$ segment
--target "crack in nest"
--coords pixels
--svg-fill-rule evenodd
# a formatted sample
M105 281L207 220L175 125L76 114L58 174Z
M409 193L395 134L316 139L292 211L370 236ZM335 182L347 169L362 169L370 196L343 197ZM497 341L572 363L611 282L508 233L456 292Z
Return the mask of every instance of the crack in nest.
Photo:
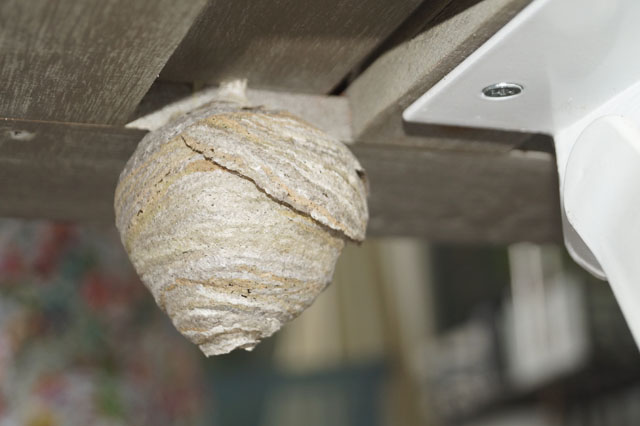
M206 156L202 151L195 148L190 145L182 134L180 137L185 145L192 151L201 155L206 160L219 167L227 172L239 177L250 182L262 193L274 202L279 204L300 215L309 219L331 235L337 238L360 245L363 242L350 237L343 231L335 229L325 224L314 218L308 213L296 208L290 204L271 195L253 179L235 170L229 168L221 164Z

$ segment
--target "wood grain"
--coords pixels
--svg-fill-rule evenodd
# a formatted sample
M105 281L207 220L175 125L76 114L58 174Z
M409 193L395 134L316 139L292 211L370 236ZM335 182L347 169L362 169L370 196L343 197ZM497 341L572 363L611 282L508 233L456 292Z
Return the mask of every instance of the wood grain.
M402 112L412 103L459 64L521 10L531 0L463 0L453 2L438 15L430 18L431 23L426 30L407 40L397 40L348 87L347 92L351 105L355 140L383 144L396 143L443 149L505 152L528 139L529 135L511 135L507 141L499 134L492 135L485 131L481 138L468 137L468 129L447 129L447 137L432 135L433 129L416 129L408 131L402 119Z
M519 241L547 242L560 240L558 190L554 156L547 153L513 153L476 155L458 152L438 152L424 149L393 146L356 144L351 148L367 171L371 184L369 237L399 235L412 236L441 241L476 243L507 243ZM118 175L145 132L133 129L13 120L2 120L0 127L0 216L50 219L113 224L113 195Z
M111 124L120 124L126 121L148 89L205 4L206 0L175 1L171 0L55 0L8 0L0 3L0 55L2 62L0 69L0 116L25 119Z
M0 119L0 215L35 219L40 218L67 221L77 221L93 223L113 223L113 195L119 173L145 132L139 130L102 126L70 124Z
M350 147L369 175L371 185L369 236L418 236L435 241L463 243L509 243L518 241L543 242L559 241L561 235L559 198L555 157L549 153L515 151L504 154L488 154L482 155L459 152L446 152L386 145L372 145L356 144Z
M375 47L389 35L420 4L421 0L331 0L317 1L281 0L238 0L234 1L212 0L162 72L161 78L181 82L219 83L228 79L247 78L253 87L312 93L328 93Z

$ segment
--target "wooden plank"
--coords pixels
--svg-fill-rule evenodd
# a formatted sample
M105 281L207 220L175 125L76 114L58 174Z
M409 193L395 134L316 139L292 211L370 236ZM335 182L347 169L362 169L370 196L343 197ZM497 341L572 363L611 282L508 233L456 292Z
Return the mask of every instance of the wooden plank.
M212 0L162 72L161 79L182 82L197 82L217 84L228 79L247 78L252 87L311 93L329 93L374 48L392 32L420 4L422 0L334 0L312 1L286 0L238 0L234 1Z
M96 123L125 123L205 4L206 0L175 1L171 0L7 0L0 3L0 56L2 60L0 68L0 116L27 119Z
M364 71L347 89L352 109L354 139L371 143L400 143L440 149L467 150L507 151L528 139L529 135L510 134L506 141L503 134L483 132L481 139L467 137L468 129L448 128L446 137L431 134L431 130L415 128L408 130L401 117L403 110L446 75L521 10L530 0L467 0L452 2L442 13L432 19L429 28L409 40L393 40L393 45Z
M555 157L549 153L513 151L509 153L481 155L461 152L447 152L427 150L413 147L404 148L392 145L356 144L350 147L367 171L371 182L369 236L419 236L435 241L466 243L509 243L518 241L543 242L559 241L561 235L559 198Z
M421 149L403 149L393 146L355 144L352 148L367 170L371 184L369 236L405 235L441 241L507 243L524 240L538 242L557 241L560 235L558 195L554 157L547 153L491 155L479 156L466 153L438 152ZM52 219L112 224L113 220L113 194L118 175L144 132L139 130L99 126L12 120L0 120L0 216Z
M103 126L15 120L0 120L0 216L52 219L56 220L107 223L113 223L113 195L118 176L138 142L146 132L140 130Z

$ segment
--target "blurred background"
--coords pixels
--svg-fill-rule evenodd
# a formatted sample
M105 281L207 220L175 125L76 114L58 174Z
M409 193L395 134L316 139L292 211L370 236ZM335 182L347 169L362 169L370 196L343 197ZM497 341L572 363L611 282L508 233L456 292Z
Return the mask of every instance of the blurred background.
M177 333L135 275L114 231L52 223L1 219L0 224L0 425L259 425L263 426L316 425L536 425L640 425L640 356L607 283L597 281L574 265L561 247L523 244L506 247L437 245L411 239L372 239L360 246L348 246L340 258L333 283L308 311L251 352L242 351L208 359Z

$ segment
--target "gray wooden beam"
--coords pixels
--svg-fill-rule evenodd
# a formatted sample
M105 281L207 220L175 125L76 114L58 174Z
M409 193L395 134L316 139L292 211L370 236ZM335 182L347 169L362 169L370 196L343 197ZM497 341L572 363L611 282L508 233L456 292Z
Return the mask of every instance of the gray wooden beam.
M5 119L0 121L0 216L102 223L113 222L113 195L118 176L145 131L106 126L15 120Z
M369 174L371 186L369 236L419 236L434 241L465 243L491 243L502 244L523 241L541 243L561 240L560 211L555 157L549 153L513 151L509 153L479 155L465 152L444 152L412 147L376 144L372 145L355 144L350 147Z
M399 25L423 0L333 0L311 1L287 0L212 0L162 72L161 79L183 82L219 83L230 79L247 78L253 87L299 92L327 94L361 61Z
M370 143L397 143L449 150L493 151L505 152L530 138L527 134L511 134L505 139L501 133L487 132L468 138L469 129L445 128L446 137L439 136L433 129L415 129L409 132L401 116L403 111L407 107L460 63L521 10L531 0L463 0L451 2L439 15L423 18L431 20L428 28L407 40L397 40L348 87L347 92L351 105L353 124L353 133L355 140ZM435 129L441 133L444 129Z
M351 148L367 170L371 184L369 236L406 235L441 241L477 243L507 243L524 240L539 242L558 241L560 234L558 196L554 157L547 153L520 153L473 155L466 153L442 152L394 146L356 144ZM0 120L0 216L49 219L109 224L113 222L113 194L118 175L144 133L140 130L101 126L15 120Z
M176 1L172 0L7 0L0 3L0 59L0 116L25 119L117 124L125 123L197 16L207 0Z

